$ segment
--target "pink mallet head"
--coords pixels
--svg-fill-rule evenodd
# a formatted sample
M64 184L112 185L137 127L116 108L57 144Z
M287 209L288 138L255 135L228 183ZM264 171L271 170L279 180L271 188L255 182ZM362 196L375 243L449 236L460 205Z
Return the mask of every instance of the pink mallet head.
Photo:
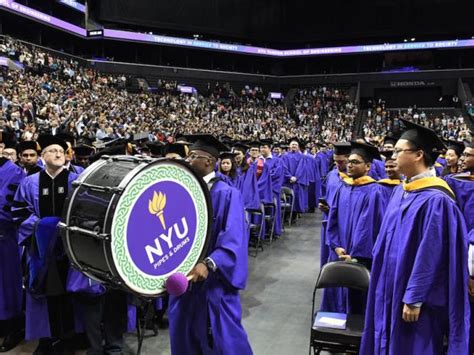
M165 285L167 292L171 295L176 296L180 296L185 293L188 287L188 280L184 274L180 273L174 273L167 279Z

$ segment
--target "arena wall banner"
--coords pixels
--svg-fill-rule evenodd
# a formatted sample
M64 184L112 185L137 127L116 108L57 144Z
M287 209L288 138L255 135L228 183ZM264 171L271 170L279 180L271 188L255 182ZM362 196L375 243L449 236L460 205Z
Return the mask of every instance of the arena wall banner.
M116 40L131 41L160 44L172 46L193 48L220 51L280 58L328 55L349 54L362 54L367 53L441 49L474 47L474 39L453 40L418 42L388 43L381 44L332 47L311 48L284 50L207 41L178 37L166 36L149 33L143 33L103 28L103 38ZM18 14L67 31L85 38L87 38L87 30L77 26L18 3L12 0L0 0L0 7Z

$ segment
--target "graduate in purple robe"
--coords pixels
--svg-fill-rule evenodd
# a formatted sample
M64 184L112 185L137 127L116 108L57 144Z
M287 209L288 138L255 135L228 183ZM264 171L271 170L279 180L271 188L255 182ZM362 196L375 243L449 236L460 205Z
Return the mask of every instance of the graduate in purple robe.
M372 262L372 251L384 213L384 201L380 186L368 174L373 160L380 157L377 148L364 143L352 142L347 171L350 178L345 180L343 186L338 189L335 196L329 212L327 227L326 242L329 248L329 261L343 260L350 261L354 258L370 270ZM342 288L330 288L325 290L321 309L325 311L345 313L349 312L359 314L364 313L366 300L365 295L357 291L348 291Z
M464 151L461 155L461 173L446 177L446 181L455 194L459 206L464 216L466 222L469 244L468 256L470 280L469 281L469 295L474 298L474 212L474 143L467 143ZM474 303L471 301L471 317L470 340L470 353L474 353L474 327L472 326L474 323Z
M320 149L320 151L316 153L316 159L319 167L320 175L322 178L326 177L330 170L331 163L332 157L332 152L328 150L327 151L327 146L323 143L317 143L317 145Z
M328 215L331 207L334 203L334 198L338 190L343 184L343 179L349 179L349 177L346 173L348 160L351 148L350 143L341 142L334 144L334 160L336 167L328 173L323 183L325 187L324 192L325 193L318 205L323 214L321 231L320 254L320 267L321 267L328 262L329 254L329 248L326 242L326 234Z
M25 173L29 176L41 171L44 168L38 165L39 156L41 152L41 148L36 141L25 141L19 143L16 148L18 154L19 160L19 164Z
M261 158L264 159L265 164L268 168L269 173L271 178L271 183L274 200L276 201L276 205L275 226L274 233L276 237L281 236L282 232L281 209L281 189L283 185L283 170L281 161L277 158L273 156L271 152L272 142L271 140L261 140L260 150L261 154Z
M60 133L56 135L56 137L66 142L67 146L65 158L65 168L71 172L75 174L80 175L85 169L81 166L72 164L72 163L75 159L75 152L73 148L75 145L75 139L72 135L65 133Z
M260 196L258 192L258 188L256 174L249 173L250 166L245 158L245 154L249 147L241 143L237 143L232 146L232 151L235 155L234 159L236 163L236 178L233 179L232 186L236 188L241 192L245 209L254 210L260 210Z
M446 152L446 167L442 171L441 175L444 179L448 176L456 174L460 172L460 161L465 147L463 142L452 141L448 141L448 148Z
M187 138L195 142L190 148L191 153L187 160L208 185L210 191L214 215L211 238L206 258L196 265L190 274L193 284L191 290L179 297L170 296L169 314L171 351L172 355L215 354L244 355L253 354L246 334L241 324L242 312L240 302L239 291L245 287L248 273L248 240L245 233L244 209L240 194L236 189L215 178L213 168L220 151L229 149L212 136L206 135L194 135Z
M26 340L40 339L37 351L57 351L67 353L72 351L67 340L71 337L74 331L74 318L71 298L67 293L67 278L70 269L70 265L56 227L73 180L78 176L64 169L66 145L64 141L54 136L44 135L39 137L39 142L42 147L42 157L45 163L45 170L25 178L20 185L14 199L12 213L15 220L19 225L18 236L18 244L26 249Z
M376 182L382 187L382 192L384 195L384 200L388 202L395 187L401 184L402 177L397 167L396 161L393 157L393 151L382 151L381 153L385 158L385 169L387 177L386 179L382 179Z
M6 326L8 323L8 333L0 347L0 352L5 352L14 348L24 337L22 330L24 326L22 316L22 276L20 258L20 251L17 241L17 228L12 219L11 209L14 196L18 186L26 175L24 171L10 160L0 156L0 319ZM1 134L0 138L6 147L12 147L5 143L5 134Z
M308 183L308 175L306 163L306 160L300 151L299 144L299 139L295 138L290 140L290 151L283 156L282 160L284 180L284 185L291 188L293 190L295 199L294 206L294 213L302 213L306 212L307 193ZM295 215L291 217L294 219Z
M469 324L470 311L468 298L467 247L467 232L463 216L456 203L453 192L443 180L436 177L430 168L438 154L434 149L443 149L443 144L434 131L403 119L406 129L396 144L394 154L401 173L406 177L406 181L394 190L373 251L373 260L365 323L360 352L364 355L393 354L444 354L444 341L446 337L448 348L447 354L468 354Z
M248 171L256 176L258 192L260 198L260 202L264 204L268 204L273 203L273 194L272 181L270 167L265 164L265 159L260 156L260 148L261 144L259 141L250 142L250 156L247 161L250 167Z
M311 165L311 170L313 181L308 187L308 205L309 211L314 211L317 206L320 199L322 195L322 181L320 169L317 159L316 151L316 147L313 147L309 156L313 159L310 159Z

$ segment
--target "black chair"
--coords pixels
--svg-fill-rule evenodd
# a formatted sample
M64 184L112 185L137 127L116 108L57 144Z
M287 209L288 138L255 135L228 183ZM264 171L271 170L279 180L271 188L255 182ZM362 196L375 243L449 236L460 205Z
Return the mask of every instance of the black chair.
M294 208L294 202L295 198L294 196L294 192L291 188L283 186L281 192L282 196L286 197L285 198L285 199L282 203L282 208L284 208L284 212L285 212L284 216L282 216L282 223L285 223L283 222L287 217L288 219L288 225L291 225L292 221L292 217Z
M257 257L259 249L263 250L263 242L262 242L265 220L265 208L263 204L261 204L259 209L245 209L246 214L246 218L249 224L250 228L250 233L249 246L255 248L255 257ZM254 223L255 220L258 220L258 223ZM257 218L251 218L255 216Z
M337 287L343 287L362 291L366 291L369 286L370 276L370 272L364 265L352 262L338 261L325 264L321 270L313 292L313 296L311 334L309 353L311 355L311 349L313 349L315 355L323 351L327 351L351 353L358 354L365 320L365 315L347 314L346 329L337 329L322 327L314 327L313 325L318 313L315 313L315 305L316 293L318 289Z
M265 216L264 214L265 224L265 232L269 242L272 243L274 234L276 219L276 208L277 204L276 202L276 198L274 198L272 203L266 203L264 204L264 208Z

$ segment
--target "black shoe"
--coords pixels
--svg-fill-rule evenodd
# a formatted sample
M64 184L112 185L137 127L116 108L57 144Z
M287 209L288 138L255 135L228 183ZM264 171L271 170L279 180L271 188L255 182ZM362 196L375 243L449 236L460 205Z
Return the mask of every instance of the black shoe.
M50 339L46 338L44 339L40 339L38 345L36 349L34 350L33 355L46 355L51 354L53 346L53 339Z
M0 352L7 352L13 349L24 340L25 334L23 330L8 334L4 339L3 343L0 346Z

